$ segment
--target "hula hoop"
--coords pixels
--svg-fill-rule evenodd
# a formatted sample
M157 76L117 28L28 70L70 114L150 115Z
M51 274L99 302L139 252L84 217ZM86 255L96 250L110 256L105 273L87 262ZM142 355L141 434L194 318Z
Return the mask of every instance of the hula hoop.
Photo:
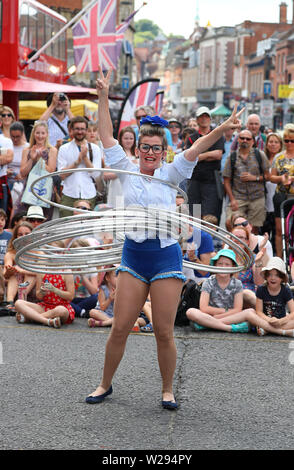
M254 263L254 255L244 242L222 228L206 222L204 223L199 219L186 214L155 207L150 208L134 207L110 209L103 212L89 211L65 206L48 200L38 195L34 190L34 184L45 178L80 171L94 172L101 171L109 171L109 169L86 168L70 170L61 170L38 178L31 184L31 190L35 196L44 202L58 208L62 208L82 213L77 215L56 219L46 222L34 229L32 233L15 240L14 245L16 249L16 263L23 268L33 272L55 274L76 273L83 274L116 269L112 266L120 263L124 238L135 226L137 230L146 230L146 222L151 233L163 236L167 234L176 241L179 237L178 226L189 226L197 228L217 237L225 243L239 255L243 264L236 267L227 268L214 266L209 266L199 263L183 260L183 266L190 268L213 273L237 273L247 269ZM114 232L118 241L105 245L64 249L49 244L63 239L89 236L96 233ZM169 186L183 196L185 202L187 203L187 195L182 189L171 183L155 177L125 170L111 169L112 172L137 176Z

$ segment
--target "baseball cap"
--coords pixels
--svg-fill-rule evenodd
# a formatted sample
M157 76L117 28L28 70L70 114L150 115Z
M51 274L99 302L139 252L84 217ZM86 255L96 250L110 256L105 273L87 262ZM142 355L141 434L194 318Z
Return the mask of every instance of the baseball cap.
M211 113L208 107L204 106L201 107L200 106L196 112L196 117L198 117L204 114L208 114L209 116L210 117L211 117Z

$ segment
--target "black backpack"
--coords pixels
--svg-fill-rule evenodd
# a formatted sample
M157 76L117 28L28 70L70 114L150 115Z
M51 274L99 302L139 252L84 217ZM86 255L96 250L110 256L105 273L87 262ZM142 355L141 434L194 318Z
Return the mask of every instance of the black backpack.
M199 308L199 304L201 292L202 285L197 283L193 280L187 280L183 286L179 303L175 320L175 326L185 326L189 324L189 320L186 315L186 311L190 308L194 307L195 308Z

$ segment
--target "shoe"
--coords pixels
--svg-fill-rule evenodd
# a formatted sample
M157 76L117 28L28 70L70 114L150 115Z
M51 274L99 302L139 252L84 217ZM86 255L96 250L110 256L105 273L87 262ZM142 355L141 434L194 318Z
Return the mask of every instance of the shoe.
M60 328L61 328L61 322L60 317L56 317L52 319L48 319L48 322L47 323L49 327Z
M256 327L256 331L258 336L265 336L267 333L264 329L260 327Z
M140 330L143 332L151 333L153 332L153 328L152 323L150 323L146 324L147 325L141 327Z
M248 322L243 322L241 323L235 324L231 324L233 334L234 333L248 333L250 331L250 327Z
M140 327L137 325L133 327L131 331L134 332L140 332Z
M112 384L107 391L103 394L96 396L91 396L91 395L86 398L86 403L91 404L97 404L102 402L108 395L112 394L113 391Z
M194 329L196 331L206 330L207 328L207 327L200 325L195 322L190 322L190 324L193 330Z
M178 404L176 399L175 397L175 401L163 401L162 399L162 407L165 409L171 410L175 410L178 409Z

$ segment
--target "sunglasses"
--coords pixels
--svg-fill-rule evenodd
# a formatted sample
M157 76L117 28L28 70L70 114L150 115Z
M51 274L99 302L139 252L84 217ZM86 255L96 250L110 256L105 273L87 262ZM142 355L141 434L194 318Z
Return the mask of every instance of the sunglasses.
M171 124L170 123L169 128L180 128L180 126L176 124Z
M4 117L2 118L7 117L11 117L12 119L13 115L9 113L4 113L0 115L2 116L0 117Z
M294 140L290 139L284 139L284 142L287 143L294 143Z
M36 222L41 222L39 223L43 222L43 219L33 218L28 218L28 221L33 223Z
M235 224L234 223L233 227L243 226L244 227L248 226L249 222L247 220L241 223Z
M164 148L163 145L151 145L143 143L140 143L138 147L141 152L144 153L149 153L151 148L153 153L153 154L158 155L156 154L161 154Z
M77 206L76 209L87 210L91 210L87 207L83 206Z
M248 137L244 137L240 136L239 139L243 141L251 141L252 140L251 136L250 138Z

